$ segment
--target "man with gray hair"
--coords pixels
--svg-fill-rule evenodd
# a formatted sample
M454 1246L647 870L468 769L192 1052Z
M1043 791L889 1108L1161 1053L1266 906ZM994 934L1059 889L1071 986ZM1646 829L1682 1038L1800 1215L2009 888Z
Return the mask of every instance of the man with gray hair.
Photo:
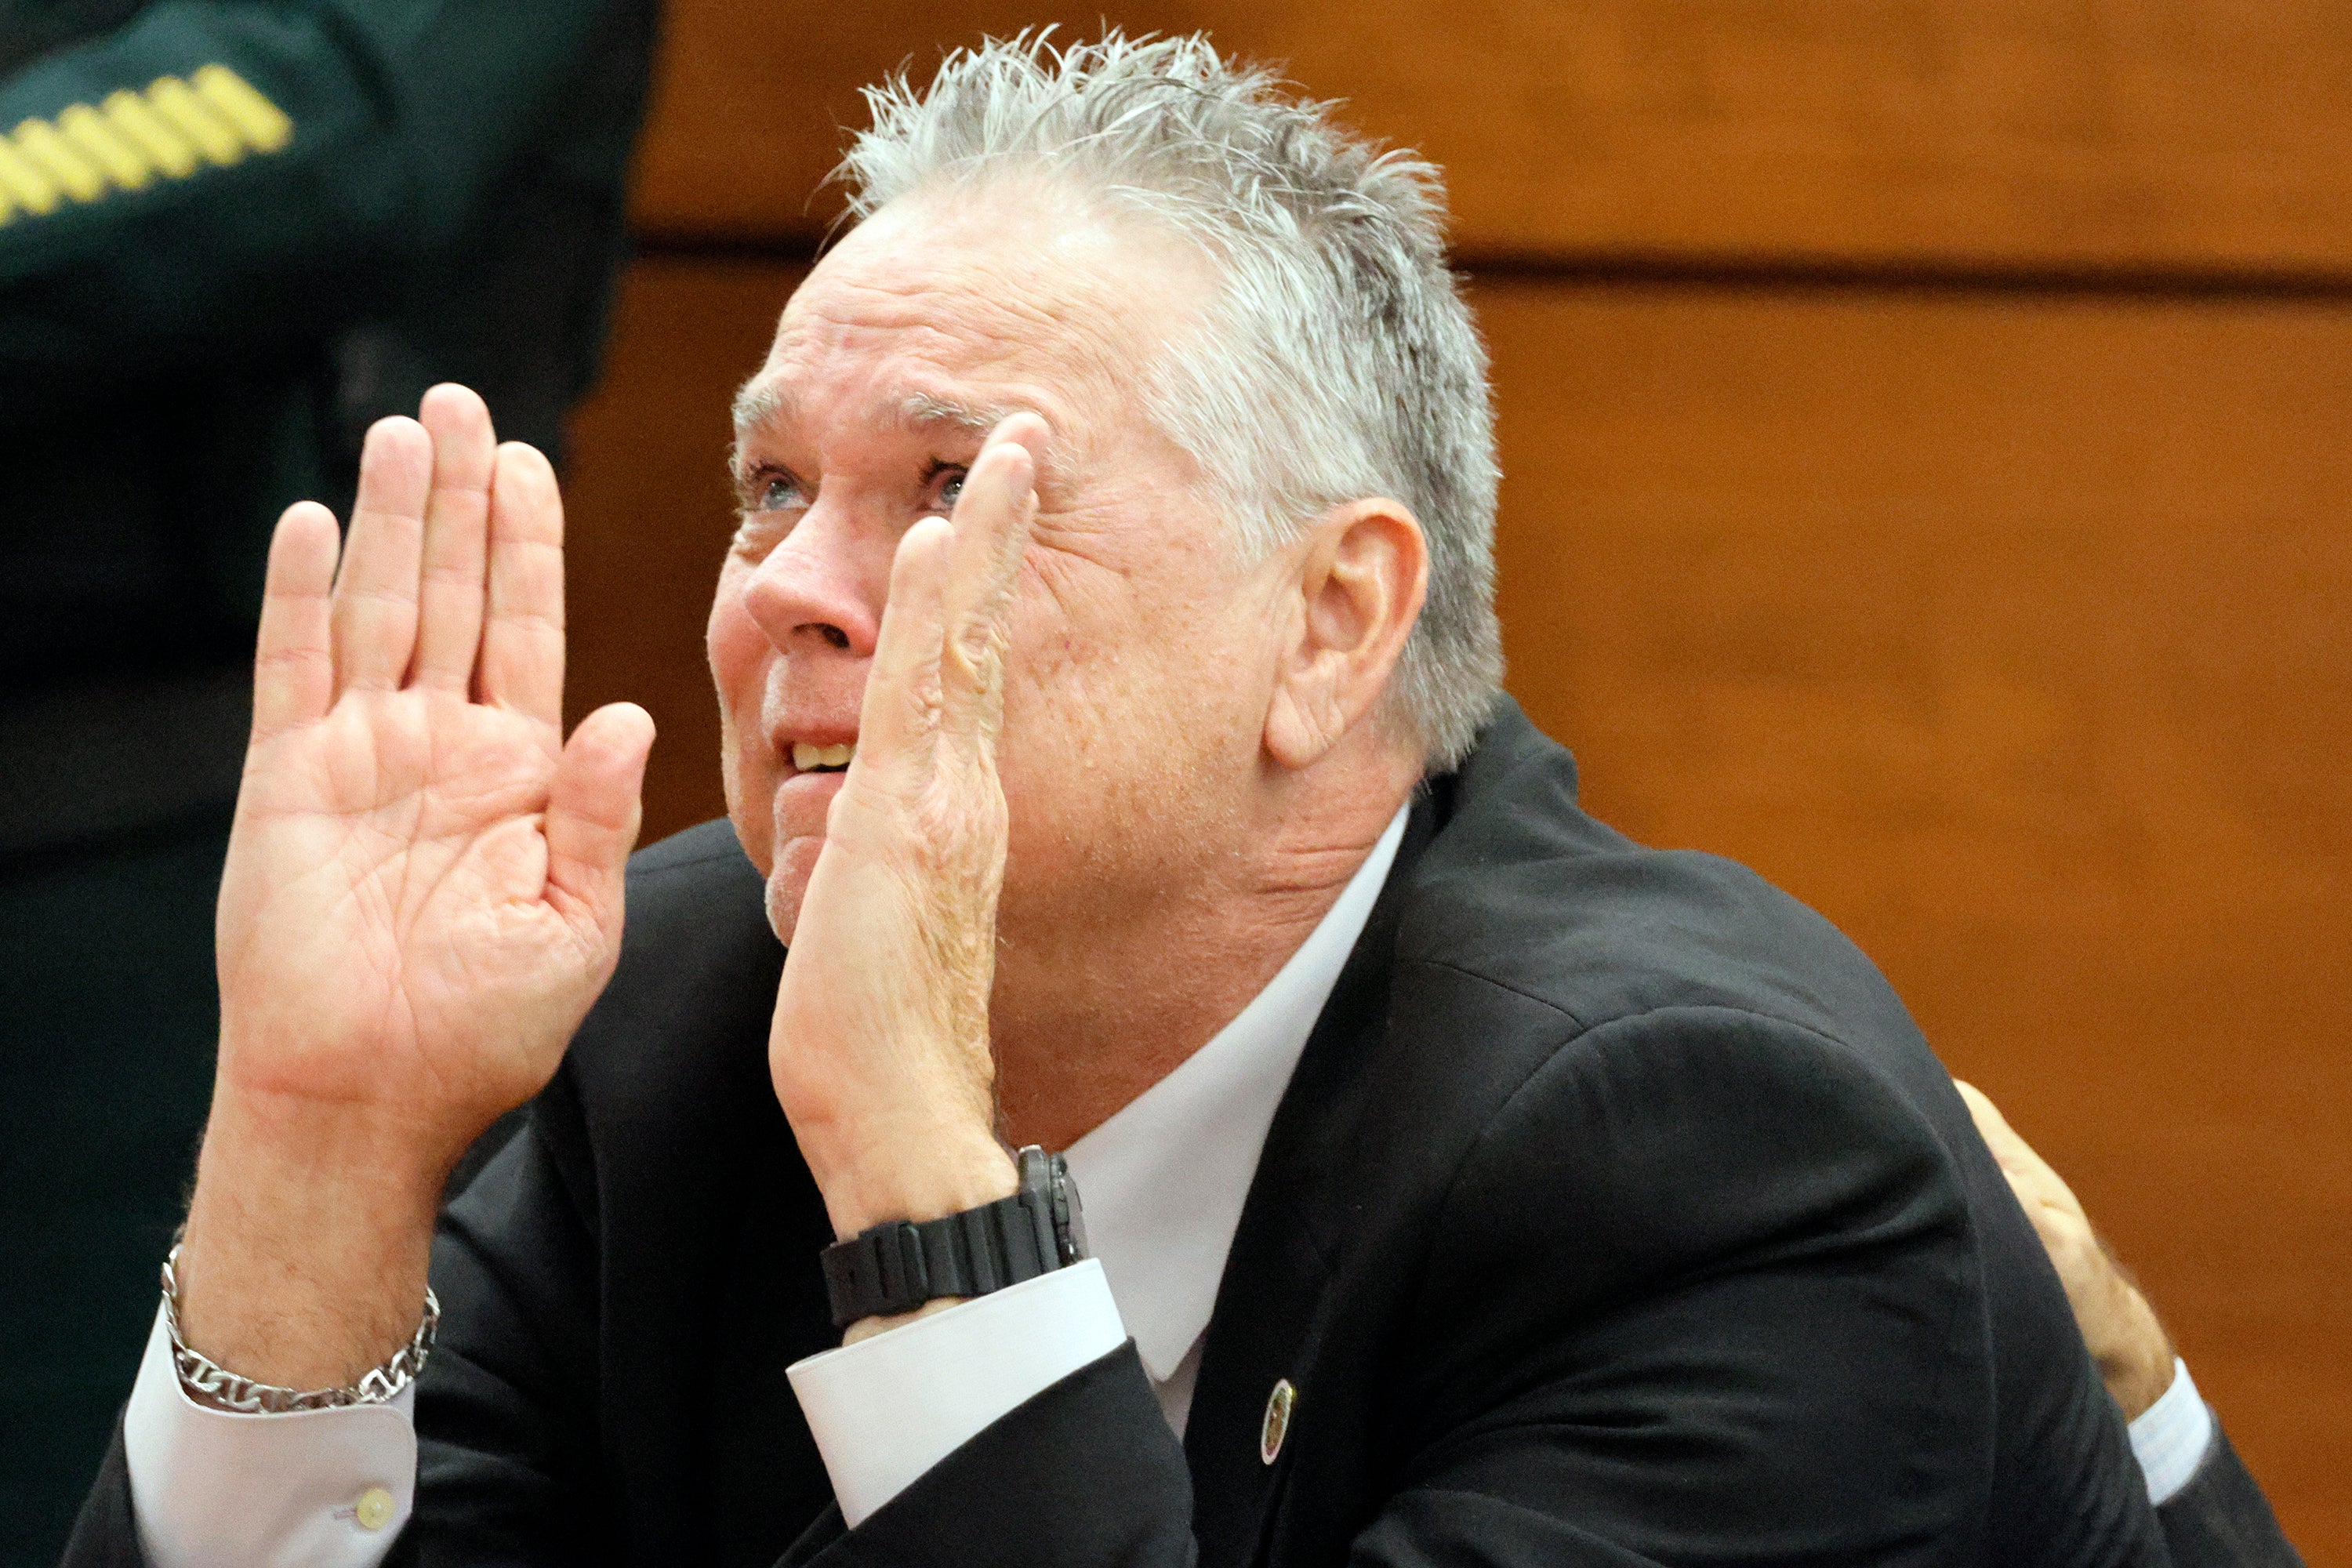
M885 87L845 165L859 222L799 289L735 411L740 519L709 621L730 814L628 862L650 721L617 704L561 736L561 511L547 467L454 386L374 430L348 540L321 508L290 510L273 546L250 753L221 904L222 1048L211 1124L142 1378L73 1549L77 1562L955 1563L2164 1563L2165 1535L2048 1263L1946 1076L1874 971L1824 922L1732 865L1637 847L1577 810L1571 762L1504 700L1489 581L1496 474L1483 351L1445 264L1435 172L1369 148L1200 39L1023 42L954 55L926 90ZM434 1225L443 1182L483 1128L536 1093L529 1122Z

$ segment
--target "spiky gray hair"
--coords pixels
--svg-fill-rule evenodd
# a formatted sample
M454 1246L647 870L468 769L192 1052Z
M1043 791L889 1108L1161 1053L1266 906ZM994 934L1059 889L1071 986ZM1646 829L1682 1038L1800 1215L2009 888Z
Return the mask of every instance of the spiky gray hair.
M1450 768L1467 751L1498 692L1503 666L1492 599L1492 540L1497 477L1486 353L1445 259L1443 177L1428 162L1369 143L1335 124L1330 105L1289 97L1270 69L1222 58L1204 36L1132 39L1115 30L1096 42L1056 48L1042 32L951 52L925 89L900 75L865 91L872 118L836 173L860 218L901 197L1043 174L1085 201L1148 213L1199 243L1221 265L1223 288L1200 333L1163 353L1145 384L1150 416L1194 459L1244 550L1255 556L1279 547L1335 505L1379 495L1404 502L1423 525L1431 557L1427 599L1389 690L1390 716L1419 742L1432 769Z

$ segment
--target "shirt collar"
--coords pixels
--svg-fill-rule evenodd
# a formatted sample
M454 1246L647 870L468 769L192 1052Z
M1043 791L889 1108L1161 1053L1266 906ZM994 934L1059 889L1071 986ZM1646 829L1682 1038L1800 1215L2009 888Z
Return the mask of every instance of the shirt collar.
M1397 851L1410 813L1402 808L1321 921L1264 989L1199 1051L1066 1151L1083 1207L1091 1254L1100 1260L1121 1315L1152 1378L1166 1381L1204 1330L1268 1129L1300 1054L1371 911Z

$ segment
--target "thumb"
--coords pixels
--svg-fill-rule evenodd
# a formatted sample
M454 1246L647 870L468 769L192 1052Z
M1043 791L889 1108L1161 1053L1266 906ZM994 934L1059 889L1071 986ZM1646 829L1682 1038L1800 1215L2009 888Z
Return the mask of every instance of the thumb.
M549 896L578 924L582 916L609 935L617 934L625 863L643 819L640 790L656 729L648 712L633 703L614 703L593 711L574 731L560 755L551 787L543 829L548 847Z

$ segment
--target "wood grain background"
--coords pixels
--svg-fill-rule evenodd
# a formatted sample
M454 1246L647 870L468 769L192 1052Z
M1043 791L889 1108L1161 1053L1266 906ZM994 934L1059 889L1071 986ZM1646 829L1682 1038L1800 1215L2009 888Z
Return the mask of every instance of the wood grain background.
M2352 1565L2352 1063L2344 1016L2352 837L2352 24L2319 0L1853 0L1303 3L1119 7L1129 28L1204 28L1449 169L1459 248L1496 360L1505 466L1500 586L1514 693L1580 757L1593 809L1645 841L1733 854L1825 910L1887 969L1953 1069L1981 1083L2070 1179L2145 1282L2314 1568ZM718 812L715 709L699 653L700 626L726 532L725 408L836 205L820 189L869 79L981 35L1056 18L982 0L886 0L856 9L677 0L636 208L645 251L626 287L604 388L578 418L572 467L574 707L635 697L663 726L648 794L649 837Z

